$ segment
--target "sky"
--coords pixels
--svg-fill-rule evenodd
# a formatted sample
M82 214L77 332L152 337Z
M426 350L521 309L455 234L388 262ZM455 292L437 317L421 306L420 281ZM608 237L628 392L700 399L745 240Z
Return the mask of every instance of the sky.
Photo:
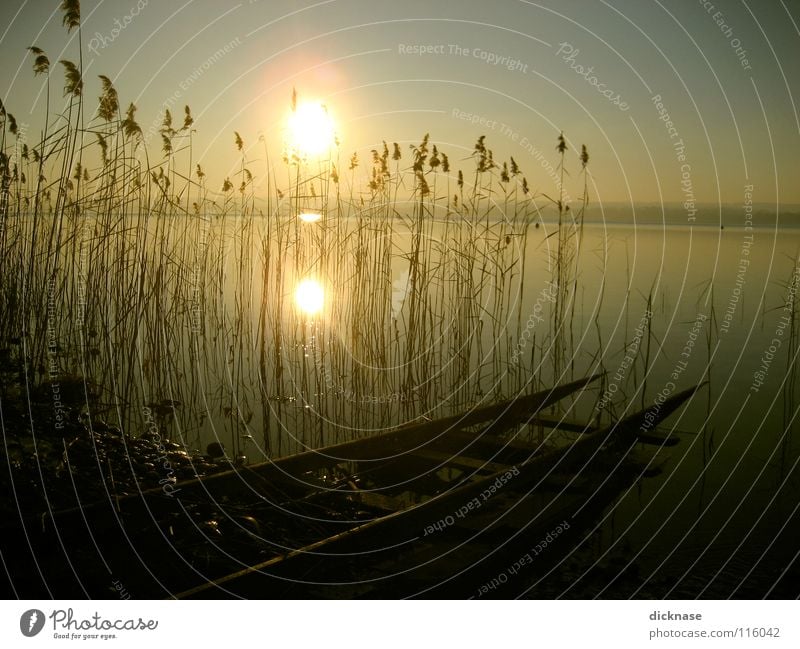
M100 91L99 73L112 78L124 106L134 101L144 133L154 133L166 107L179 117L188 104L195 118L194 157L219 184L241 164L232 133L241 133L256 176L264 179L262 135L273 160L280 157L293 86L302 100L324 101L335 121L343 160L356 150L363 161L384 140L401 143L405 152L427 132L456 168L471 169L470 155L475 141L483 134L497 161L513 156L534 191L554 192L557 137L562 130L568 143L566 192L574 199L583 191L578 156L583 143L589 150L590 199L601 202L684 202L689 217L694 203L790 205L800 203L800 96L800 0L553 0L439 1L327 0L295 2L249 0L231 4L205 0L83 0L81 33L87 100L93 110ZM41 130L45 79L33 76L27 45L42 47L53 62L53 105L62 105L60 59L78 60L80 46L77 29L68 34L57 1L4 0L0 9L0 99L30 134ZM157 134L147 141L157 159L160 147Z

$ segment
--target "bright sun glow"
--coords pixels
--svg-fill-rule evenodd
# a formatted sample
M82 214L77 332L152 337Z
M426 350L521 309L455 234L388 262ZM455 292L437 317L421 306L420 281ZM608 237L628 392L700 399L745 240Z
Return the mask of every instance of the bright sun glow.
M299 105L291 114L288 121L288 131L289 144L300 156L316 156L326 153L334 143L335 130L333 121L324 105L318 103L306 102Z
M318 213L306 212L299 214L299 219L306 223L314 223L319 221L322 219L322 215Z
M295 300L298 308L304 313L309 316L317 314L322 310L324 303L324 292L320 283L312 279L305 279L300 282L297 287L295 293Z

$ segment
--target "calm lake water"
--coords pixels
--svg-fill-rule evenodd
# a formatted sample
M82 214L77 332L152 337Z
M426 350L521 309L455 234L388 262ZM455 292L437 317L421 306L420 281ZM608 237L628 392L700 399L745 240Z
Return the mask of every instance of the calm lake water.
M131 239L124 228L113 246L83 225L65 265L74 269L51 295L51 311L58 314L60 370L89 377L101 387L102 415L135 437L156 423L161 434L199 451L215 440L253 462L372 434L398 424L460 412L471 406L605 371L605 380L568 404L570 419L609 421L704 380L709 383L662 427L681 439L676 447L649 450L645 460L661 474L636 481L548 579L533 584L532 596L658 596L697 593L696 583L708 584L707 596L767 592L796 553L798 478L796 355L798 348L794 301L799 279L800 230L737 226L730 213L727 227L593 222L573 232L567 247L579 260L564 293L568 300L560 335L553 336L555 229L551 220L532 225L436 220L415 235L411 223L346 219L332 223L273 226L264 218L183 221L155 220L146 226L150 240ZM294 307L294 288L307 276L321 281L326 303L320 314L305 316Z
M797 390L796 386L797 346L792 321L800 236L796 230L694 227L592 227L587 230L586 251L595 250L594 260L587 254L582 265L581 316L584 354L597 347L589 325L596 312L604 344L603 361L612 376L619 370L622 347L644 311L647 295L652 294L653 330L659 341L651 350L652 368L647 377L646 404L661 390L668 392L707 378L709 387L698 392L683 413L672 417L664 428L678 430L681 444L669 450L661 476L640 482L617 503L599 533L601 540L593 556L602 561L615 557L615 574L605 594L695 596L703 585L707 597L762 596L796 557L798 490ZM639 575L635 578L616 577L634 558ZM575 587L564 586L566 595L582 593L580 579ZM598 307L599 286L607 282L602 306ZM622 306L629 294L630 312ZM627 400L640 403L637 394Z

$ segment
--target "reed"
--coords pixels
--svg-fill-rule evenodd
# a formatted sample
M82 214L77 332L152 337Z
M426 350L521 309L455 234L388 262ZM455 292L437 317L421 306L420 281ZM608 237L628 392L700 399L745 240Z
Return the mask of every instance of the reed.
M485 137L477 139L467 169L451 169L449 156L427 135L414 144L383 143L371 151L368 165L334 147L326 157L310 159L289 150L272 158L263 138L250 147L241 133L232 132L232 173L219 184L210 182L192 152L196 124L188 105L179 120L165 109L158 131L158 151L149 145L131 103L125 111L113 79L100 75L97 105L88 109L82 62L61 61L66 101L63 112L51 114L51 63L42 49L31 46L34 75L45 75L45 123L35 145L22 138L13 116L0 106L2 201L0 338L11 343L23 380L34 386L80 376L88 386L82 412L107 419L132 436L144 431L143 408L154 411L164 436L194 448L219 440L232 456L275 456L354 437L405 421L455 412L485 400L536 389L549 380L559 380L567 362L574 373L570 321L574 319L584 212L588 201L586 148L580 154L583 196L577 219L573 219L565 190L567 141L559 135L560 181L553 207L559 220L550 281L558 287L550 315L552 328L534 331L525 354L515 352L526 331L526 292L543 277L530 267L530 229L549 208L539 204L516 160L496 161ZM321 279L329 295L323 316L306 317L291 299L297 282L308 275ZM78 2L63 2L65 27L81 31ZM298 214L312 210L324 215L319 223L301 223Z

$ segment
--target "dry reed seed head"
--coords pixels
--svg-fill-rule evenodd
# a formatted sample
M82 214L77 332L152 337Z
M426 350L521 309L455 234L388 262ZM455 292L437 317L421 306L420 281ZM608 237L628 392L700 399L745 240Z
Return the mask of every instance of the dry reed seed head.
M430 168L435 171L440 165L441 163L438 150L434 144L431 157L429 163Z
M101 149L101 151L103 166L105 166L109 163L108 156L108 144L106 140L101 133L97 133L98 143Z
M27 160L29 159L29 150L28 145L24 143L23 142L21 155L22 159Z
M231 182L228 178L226 178L223 184L222 189L223 193L226 193L232 190L233 186Z
M8 128L10 132L14 135L18 135L18 126L16 120L12 114L8 113L7 116Z
M291 104L291 108L292 112L296 112L297 106L297 92L295 87L292 88Z
M60 62L65 68L65 78L64 95L80 96L82 92L83 84L82 78L80 72L75 64L66 60L61 60Z
M74 28L80 26L80 4L79 0L63 0L60 7L64 14L62 21L62 24L67 28L69 33Z
M421 143L418 147L412 144L410 147L414 156L414 162L412 166L413 173L421 173L428 154L428 148L429 134L426 133Z
M523 176L522 188L523 194L526 195L529 193L529 188L527 179Z
M49 59L41 49L35 46L31 46L27 49L35 56L33 68L35 75L42 74L49 72L50 63Z
M161 134L162 140L162 151L165 156L169 156L173 150L170 138L168 136L166 133L162 132Z
M556 149L559 153L563 154L568 148L566 144L565 139L562 131L558 137L558 143Z
M430 194L430 189L422 171L416 172L416 177L418 182L418 186L421 196L426 196Z
M587 150L586 145L582 145L581 153L580 158L582 165L584 168L587 166L589 159L589 155Z
M172 127L172 117L171 113L169 109L165 109L165 113L160 131L163 134L172 135L176 134Z
M338 172L335 166L336 165L332 165L330 176L331 180L337 185L339 181L339 177Z
M192 126L194 122L193 118L191 114L190 107L186 104L184 111L185 115L184 116L184 122L182 130L188 130Z
M459 187L459 188L463 188L464 184L463 171L459 169L458 174L458 179L457 183Z
M205 173L203 172L201 167L198 163L196 166L196 174L199 179L201 179L205 177Z
M169 185L169 179L164 172L164 167L158 167L158 175L156 178L156 185L163 186L165 190Z
M235 137L235 142L237 149L240 153L243 149L244 144L242 139L239 133L235 131L234 133Z
M517 176L521 171L517 164L515 160L512 155L512 157L510 157L510 167L511 175L513 176Z
M357 166L358 168L358 157L357 153L353 153L352 157L351 155L349 170L354 170Z
M141 137L142 133L141 128L135 120L134 116L137 109L133 103L130 103L126 113L126 119L122 121L121 127L124 133L128 137L132 137L137 134Z
M508 166L506 162L503 162L503 165L501 173L501 182L506 183L507 183L511 180L510 179L508 171Z
M393 142L393 150L392 159L395 161L399 161L402 157L402 155L401 150L399 144L397 142Z
M484 172L491 168L495 165L491 160L491 151L488 150L485 145L485 140L486 136L482 135L478 139L474 147L473 156L477 156L477 172Z
M443 153L441 154L442 158L442 171L445 173L449 173L450 169L449 159L447 155Z
M116 116L119 109L118 96L117 92L109 78L103 75L98 75L102 83L102 93L99 99L98 115L107 122L112 121Z

